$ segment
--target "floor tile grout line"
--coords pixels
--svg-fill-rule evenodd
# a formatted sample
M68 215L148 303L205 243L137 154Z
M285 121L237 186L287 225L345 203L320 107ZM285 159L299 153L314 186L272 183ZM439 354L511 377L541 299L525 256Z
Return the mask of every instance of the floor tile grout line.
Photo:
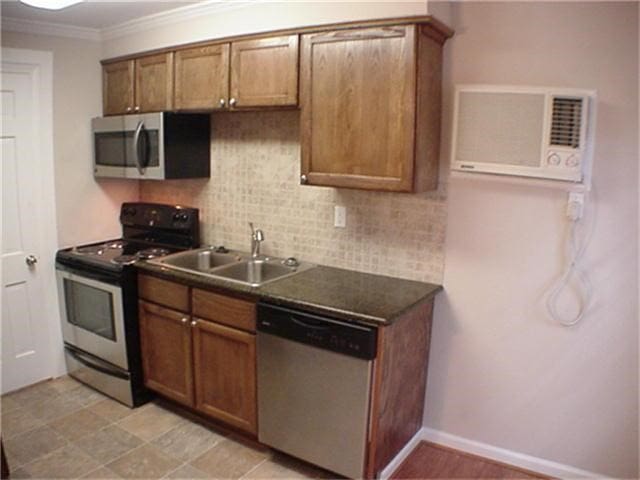
M248 475L255 470L261 465L269 460L269 456L268 456L265 458L248 471L244 474L241 476L240 476L238 480L244 479Z

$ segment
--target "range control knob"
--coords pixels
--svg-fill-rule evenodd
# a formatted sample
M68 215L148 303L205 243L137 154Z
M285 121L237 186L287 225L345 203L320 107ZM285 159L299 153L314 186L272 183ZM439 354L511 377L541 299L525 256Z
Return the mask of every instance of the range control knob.
M136 212L136 211L135 207L127 207L123 209L123 215L126 216L135 216Z
M174 222L185 222L189 219L189 215L187 213L181 212L176 212L175 214L174 212L173 218Z
M548 164L554 166L555 166L559 165L561 161L560 157L557 153L553 153L553 152L548 155L547 160Z

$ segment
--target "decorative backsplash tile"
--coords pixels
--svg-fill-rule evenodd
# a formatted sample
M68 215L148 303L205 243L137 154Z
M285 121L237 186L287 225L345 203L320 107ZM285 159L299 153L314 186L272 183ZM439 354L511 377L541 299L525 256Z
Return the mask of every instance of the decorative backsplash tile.
M266 235L261 252L282 257L294 256L306 261L367 272L438 283L442 283L444 242L446 219L446 196L443 189L427 194L400 194L305 186L299 184L300 168L299 111L217 113L212 115L211 179L140 182L140 194L143 201L183 204L201 208L202 244L224 245L230 248L250 251L250 221ZM334 204L347 207L347 228L335 228L333 224Z

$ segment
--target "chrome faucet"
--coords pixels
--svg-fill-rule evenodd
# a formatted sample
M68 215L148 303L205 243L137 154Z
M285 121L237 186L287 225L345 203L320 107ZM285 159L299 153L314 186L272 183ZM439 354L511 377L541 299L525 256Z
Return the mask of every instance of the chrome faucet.
M254 229L253 223L249 221L249 225L252 233L251 238L251 258L258 258L260 255L260 245L263 240L264 242L264 235L261 229Z

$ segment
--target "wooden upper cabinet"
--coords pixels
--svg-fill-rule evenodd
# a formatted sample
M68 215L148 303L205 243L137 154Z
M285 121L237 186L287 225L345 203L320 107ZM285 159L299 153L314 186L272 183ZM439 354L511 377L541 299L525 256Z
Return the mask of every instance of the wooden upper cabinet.
M168 53L148 56L139 58L135 60L135 90L136 104L133 110L141 112L153 112L171 110L173 101L173 51Z
M256 357L255 335L204 320L196 319L196 324L193 330L196 408L204 413L252 434L257 434Z
M177 110L204 110L226 108L229 96L229 43L224 44L178 50L175 53L175 101L174 105Z
M303 35L301 42L300 88L301 116L302 183L339 187L406 192L436 188L439 140L441 42L422 32L420 24L332 31Z
M103 109L104 115L111 115L127 113L131 111L134 103L134 61L123 61L103 65Z
M233 42L231 46L231 71L230 101L233 108L254 107L281 106L296 106L298 101L298 35L289 35L251 40Z
M139 317L142 359L145 385L149 388L156 391L185 405L194 406L192 357L192 346L190 318L186 314L162 307L143 301L139 301Z

